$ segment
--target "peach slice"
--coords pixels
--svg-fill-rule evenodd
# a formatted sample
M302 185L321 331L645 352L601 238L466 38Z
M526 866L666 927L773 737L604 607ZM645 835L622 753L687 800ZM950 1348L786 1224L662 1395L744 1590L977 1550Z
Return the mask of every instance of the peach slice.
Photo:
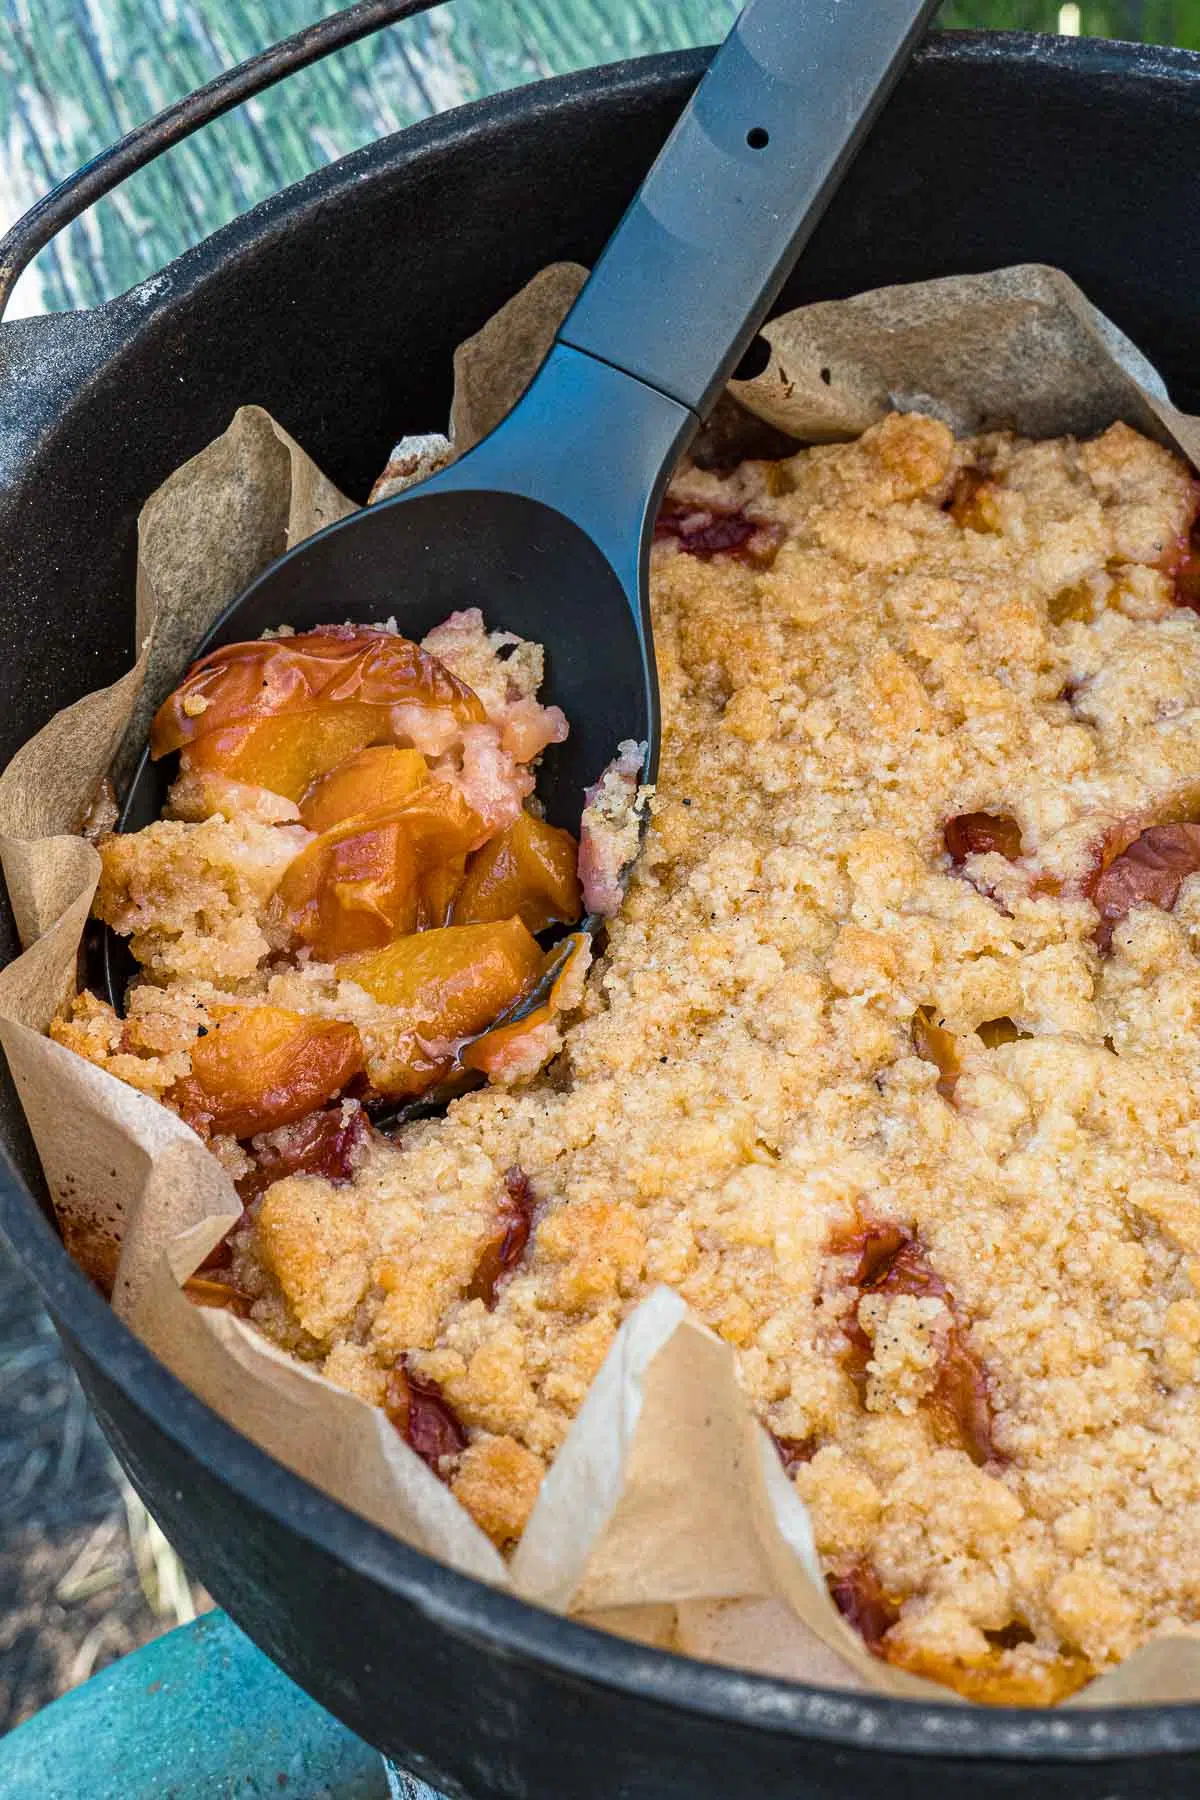
M386 1052L373 1058L371 1076L380 1092L393 1096L419 1093L451 1069L460 1042L480 1032L518 997L542 970L543 951L518 918L481 924L445 927L402 937L381 949L341 959L338 974L362 987L382 1004L397 1009L396 1029Z
M583 932L574 934L546 954L540 974L543 979L554 969L558 969L545 1001L516 1021L499 1023L467 1044L460 1053L461 1064L494 1080L515 1079L534 1071L561 1045L554 1021L566 1007L578 1004L582 981L575 978L579 957L584 956L581 973L585 973L590 959L590 938Z
M700 508L667 500L655 520L654 541L676 540L681 551L707 561L717 554L734 555L748 561L766 561L776 546L777 539L769 524L751 519L739 508L728 510Z
M930 1008L922 1007L914 1014L911 1025L912 1041L917 1055L938 1068L937 1092L948 1102L953 1102L957 1082L962 1072L958 1043L954 1035L937 1023Z
M1153 905L1169 912L1173 908L1185 879L1200 871L1200 824L1184 823L1150 826L1122 850L1100 874L1091 896L1101 918L1095 941L1103 952L1110 948L1114 929L1135 906Z
M183 1291L193 1304L206 1308L231 1311L241 1317L248 1317L253 1303L252 1296L241 1290L231 1278L220 1273L209 1275L194 1273L183 1282Z
M981 533L997 533L1003 529L1002 519L996 500L998 486L981 469L969 467L960 471L956 478L952 495L945 508L959 527Z
M192 1074L177 1081L164 1098L196 1130L245 1138L298 1121L341 1092L364 1067L363 1048L355 1025L302 1015L287 1009L266 1005L235 1012L197 1040L192 1050Z
M418 914L418 930L445 927L453 922L454 903L463 883L468 859L462 855L442 860L422 876Z
M390 1422L415 1452L439 1478L446 1479L445 1459L456 1458L466 1446L468 1439L464 1427L436 1384L419 1379L412 1370L406 1355L395 1364L389 1376L382 1408Z
M844 1571L827 1576L827 1587L837 1610L858 1633L873 1654L884 1655L881 1647L886 1634L900 1617L900 1608L897 1602L885 1592L875 1568L864 1560L860 1560Z
M256 1148L253 1168L234 1183L245 1207L275 1183L293 1174L317 1174L335 1186L351 1181L358 1154L374 1135L367 1114L361 1107L343 1102L310 1113Z
M944 1280L930 1264L924 1245L908 1231L892 1224L866 1227L856 1242L861 1256L852 1280L862 1294L904 1295L942 1300L950 1319L950 1328L941 1346L935 1383L924 1404L938 1440L963 1449L978 1467L997 1458L992 1436L991 1386L986 1369L969 1343L953 1297ZM874 1345L858 1320L857 1307L843 1326L850 1348L846 1366L857 1383L864 1384Z
M527 1017L489 1029L466 1045L459 1056L462 1067L483 1075L490 1081L509 1084L528 1078L549 1061L561 1046L561 1038L554 1025L550 1007L543 1006L536 1009Z
M1170 912L1185 877L1200 870L1200 783L1185 782L1160 794L1149 805L1098 832L1093 848L1089 868L1072 883L1042 883L1050 892L1064 891L1093 901L1101 915L1096 941L1102 951L1109 949L1113 928L1137 904L1154 904Z
M276 894L275 909L288 930L324 962L380 948L392 939L444 920L467 856L486 837L486 827L453 786L431 781L399 805L353 816L325 831L302 850L285 871Z
M210 769L297 801L315 780L369 744L409 739L417 729L446 748L465 726L486 722L481 700L447 668L410 641L388 632L341 626L285 638L224 646L200 660L158 710L151 731L151 753L155 758L182 749L185 767Z
M1174 581L1176 605L1200 612L1200 482L1193 482L1185 529L1159 564Z
M466 1293L466 1299L480 1299L489 1310L495 1307L500 1286L516 1267L525 1253L532 1229L536 1199L528 1176L517 1163L506 1170L497 1204L495 1225L484 1246L471 1283Z
M814 1435L808 1435L802 1438L787 1436L781 1436L772 1431L768 1433L785 1472L790 1476L795 1474L796 1470L812 1460L819 1446L818 1438Z
M383 734L378 709L354 703L339 707L265 719L253 724L233 726L212 731L190 743L184 750L183 771L216 774L297 801L316 779Z
M1011 861L1022 855L1022 841L1020 828L1016 821L1008 815L979 812L955 816L945 822L943 833L945 848L956 868L961 866L969 856L998 853Z
M316 780L300 799L301 822L310 830L320 834L354 816L403 804L428 781L428 764L420 751L381 744L360 750Z
M516 916L535 934L553 923L574 924L580 916L581 906L578 872L578 845L572 835L523 811L513 823L473 855L453 910L453 923L465 925Z
M954 1690L966 1700L993 1706L1049 1708L1058 1705L1088 1683L1099 1671L1081 1655L1072 1652L1025 1662L1014 1661L1010 1652L1034 1640L1034 1634L1018 1620L998 1629L983 1632L989 1649L974 1658L937 1652L922 1644L886 1637L877 1652L886 1662Z

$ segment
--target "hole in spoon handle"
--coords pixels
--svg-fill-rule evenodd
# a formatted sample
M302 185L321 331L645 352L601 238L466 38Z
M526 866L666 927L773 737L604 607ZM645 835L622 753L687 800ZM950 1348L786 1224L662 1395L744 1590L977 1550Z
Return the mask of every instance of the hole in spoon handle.
M937 6L939 0L750 0L685 111L560 331L560 340L631 373L703 417L757 328Z

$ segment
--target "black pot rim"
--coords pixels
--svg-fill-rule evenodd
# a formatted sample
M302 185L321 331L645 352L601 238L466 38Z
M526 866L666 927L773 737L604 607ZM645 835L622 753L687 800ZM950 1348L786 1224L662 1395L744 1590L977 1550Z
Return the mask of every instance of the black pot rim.
M1200 1704L1048 1711L924 1703L815 1688L696 1661L645 1647L575 1623L455 1572L347 1510L243 1437L187 1389L125 1326L70 1259L46 1216L5 1155L0 1154L0 1225L61 1329L80 1354L183 1451L277 1522L421 1611L445 1631L485 1644L490 1654L544 1665L564 1677L745 1728L854 1748L929 1757L1057 1762L1101 1762L1200 1750ZM407 163L432 158L464 131L567 102L584 86L644 91L648 78L665 86L702 71L708 52L686 51L637 59L539 83L453 111L367 146L256 207L177 260L155 280L155 297L165 300L202 283L226 258L281 230L297 203L335 203L340 191L393 159L401 142ZM1200 106L1200 54L1164 47L1008 33L935 34L920 54L927 61L963 64L1006 62L1075 70L1093 79L1114 72L1195 84ZM142 305L137 288L99 308L116 322L123 308Z

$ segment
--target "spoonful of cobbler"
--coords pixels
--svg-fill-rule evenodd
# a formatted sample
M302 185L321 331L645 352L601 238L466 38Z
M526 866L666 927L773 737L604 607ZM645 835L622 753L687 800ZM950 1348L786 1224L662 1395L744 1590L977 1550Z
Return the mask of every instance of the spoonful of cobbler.
M507 418L463 458L418 485L327 528L272 564L215 624L198 661L161 709L119 825L129 835L157 817L169 766L171 817L205 820L265 793L292 810L261 822L277 827L262 955L291 959L298 979L322 968L390 1017L387 1053L376 1022L341 1019L342 1003L328 995L320 1030L307 989L301 1009L273 1003L205 1028L192 1053L191 1086L174 1097L186 1117L238 1139L266 1130L270 1094L286 1095L286 1113L358 1085L402 1107L439 1092L442 1080L488 1077L547 1050L556 1014L582 978L581 938L620 903L622 868L638 847L629 802L658 763L658 702L648 604L648 554L660 501L672 468L723 389L938 2L932 0L749 0L563 324L540 372ZM480 696L477 680L504 690L466 640L485 618L516 646L536 646L550 702ZM114 876L106 970L111 1005L120 1010L125 982L112 929L139 939L124 891L163 883L140 874L129 884ZM537 811L524 808L537 762Z
M733 371L935 9L934 0L749 0L571 310L539 374L507 419L462 459L413 488L327 528L271 565L218 623L205 648L251 639L287 620L299 632L344 620L395 618L399 630L416 641L449 616L472 608L546 648L548 695L571 719L571 736L542 771L542 800L557 825L577 825L583 794L622 743L638 747L641 778L652 780L657 759L658 707L647 599L648 545L668 475Z

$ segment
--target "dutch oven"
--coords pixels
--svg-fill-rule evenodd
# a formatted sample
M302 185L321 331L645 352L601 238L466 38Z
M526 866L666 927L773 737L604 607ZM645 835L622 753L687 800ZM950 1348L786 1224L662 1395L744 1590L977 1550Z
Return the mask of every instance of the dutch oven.
M0 337L0 763L60 707L124 672L132 658L135 523L141 503L172 470L222 431L240 403L266 406L350 495L362 500L398 434L445 425L453 350L546 262L596 257L706 64L698 52L657 56L546 82L451 113L367 147L253 210L135 291L95 311L7 323ZM957 1795L1166 1799L1193 1793L1200 1774L1200 1705L1051 1713L914 1703L825 1692L676 1658L566 1622L447 1570L343 1509L227 1427L131 1337L60 1247L36 1159L12 1090L3 1095L0 1224L40 1289L114 1451L189 1567L256 1642L328 1709L391 1757L451 1795L578 1800L769 1800ZM1193 187L1200 162L1200 55L1069 39L967 34L935 36L907 72L778 302L778 310L885 284L1036 260L1061 266L1156 363L1181 407L1200 411L1200 216ZM0 954L17 950L7 919Z

